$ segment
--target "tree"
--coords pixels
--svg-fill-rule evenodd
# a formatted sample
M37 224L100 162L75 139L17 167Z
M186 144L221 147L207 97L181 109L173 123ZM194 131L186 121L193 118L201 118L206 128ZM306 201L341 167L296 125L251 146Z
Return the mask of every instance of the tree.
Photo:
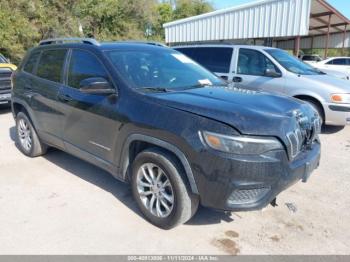
M189 17L198 15L212 11L213 11L213 8L207 1L203 0L177 0L176 2L176 6L174 12L173 17L175 20Z
M0 0L0 52L17 63L28 49L38 44L39 40L55 37L92 36L100 40L122 40L127 39L142 40L146 38L160 41L164 41L164 33L163 24L178 19L200 14L214 9L204 0L164 0L160 2L157 0L132 0L128 1L124 0L18 0L14 1Z

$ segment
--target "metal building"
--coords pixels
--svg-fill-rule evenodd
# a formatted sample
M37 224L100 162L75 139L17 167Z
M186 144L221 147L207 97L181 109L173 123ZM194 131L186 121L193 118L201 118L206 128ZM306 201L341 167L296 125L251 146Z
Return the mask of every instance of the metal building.
M166 41L169 45L188 43L230 41L234 43L254 43L263 41L265 44L269 42L275 46L293 48L295 53L299 53L299 48L325 48L325 57L329 47L338 48L350 47L348 29L350 30L350 21L337 10L324 0L263 0L248 4L220 10L205 14L175 21L164 24Z

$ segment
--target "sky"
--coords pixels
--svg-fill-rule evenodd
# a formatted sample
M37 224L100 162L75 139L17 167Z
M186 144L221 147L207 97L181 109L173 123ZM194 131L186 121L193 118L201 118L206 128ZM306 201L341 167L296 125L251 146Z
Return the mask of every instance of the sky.
M249 3L256 1L257 0L210 0L209 2L213 3L216 9L220 9L239 5ZM350 19L350 1L348 0L328 0L327 2L333 6L349 19Z

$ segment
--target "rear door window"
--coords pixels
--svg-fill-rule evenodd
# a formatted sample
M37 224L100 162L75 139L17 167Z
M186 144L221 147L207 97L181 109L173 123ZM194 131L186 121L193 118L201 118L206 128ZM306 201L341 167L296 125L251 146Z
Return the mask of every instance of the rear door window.
M342 59L338 58L340 59L334 59L328 62L327 64L340 65L347 65L347 63L346 59Z
M49 50L43 51L37 68L37 76L54 82L61 82L63 66L64 66L65 57L67 52L67 50L63 49L58 49L56 50Z
M40 52L35 52L31 54L23 68L24 71L28 73L33 73L34 70L38 60L39 56L40 56Z
M104 78L108 81L108 75L104 67L101 63L96 57L96 56L89 52L81 50L73 50L72 55L70 61L68 76L68 86L79 89L80 85L80 82L85 79L95 77L100 77Z

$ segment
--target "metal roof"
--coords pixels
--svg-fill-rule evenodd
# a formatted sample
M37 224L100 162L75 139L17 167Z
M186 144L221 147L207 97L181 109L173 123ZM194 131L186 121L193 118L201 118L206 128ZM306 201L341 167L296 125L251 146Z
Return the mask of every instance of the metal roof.
M326 34L328 29L328 23L330 20L330 32L338 32L342 30L340 27L350 23L349 20L333 7L323 0L263 0L230 8L219 10L205 14L175 21L164 24L166 41L168 43L179 43L243 39L264 38L281 38L285 37Z

